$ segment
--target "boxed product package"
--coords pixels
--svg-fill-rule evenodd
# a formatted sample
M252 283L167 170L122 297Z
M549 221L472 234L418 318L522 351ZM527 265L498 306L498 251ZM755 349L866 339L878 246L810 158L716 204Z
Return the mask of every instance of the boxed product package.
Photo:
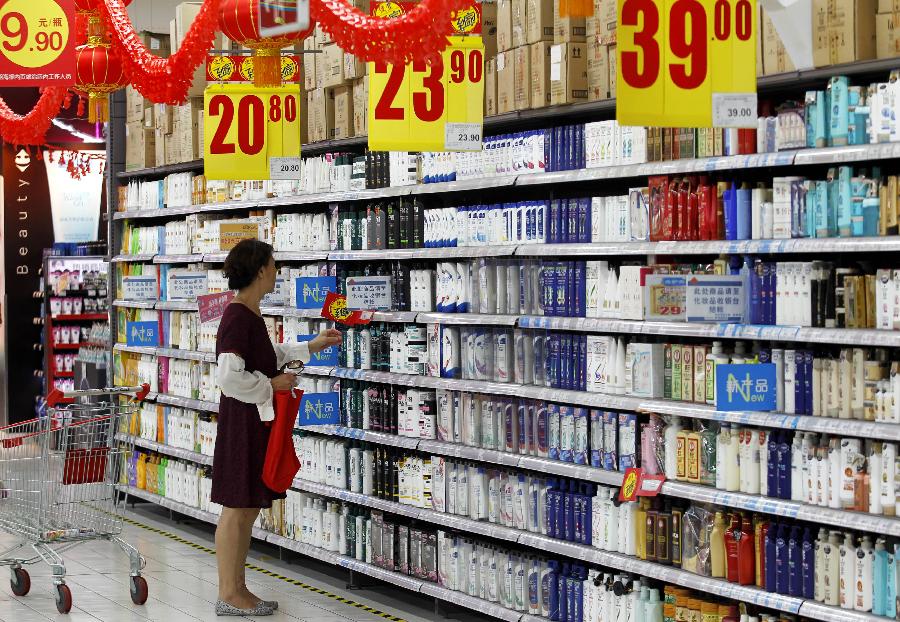
M547 106L551 104L550 57L552 43L547 40L530 45L530 61L532 101L532 107L537 108Z
M130 85L125 88L126 94L126 123L132 123L144 120L144 111L149 108L152 109L153 103L144 97Z
M587 50L587 64L589 92L588 98L591 102L610 98L610 85L609 46L600 43L599 35L588 35Z
M334 121L335 123L334 111L333 92L329 89L319 89L309 92L308 102L309 116L309 138L310 142L320 142L331 138L334 130Z
M181 161L181 142L175 135L171 134L166 136L165 140L164 153L165 159L164 164L168 165L180 163Z
M540 41L553 41L554 35L554 21L553 4L545 0L527 0L526 5L526 42L530 44L536 43Z
M493 1L486 1L482 3L482 37L484 48L484 58L487 60L495 57L498 50L497 40L498 20L497 2Z
M357 57L351 54L344 53L343 57L344 65L344 78L348 81L354 80L365 76L367 72L367 64Z
M900 12L900 0L878 0L877 7L877 11L879 14L883 14Z
M155 33L147 31L142 31L137 35L146 48L154 55L163 58L169 57L171 53L171 46L170 35Z
M144 128L150 130L155 130L155 122L154 109L152 106L144 109L143 124Z
M170 21L170 36L171 52L177 52L187 32L200 10L202 3L198 2L184 2L175 7L175 19ZM194 73L192 84L187 93L188 97L202 96L206 85L206 70L205 63L200 63Z
M314 37L313 37L315 45L319 48L329 44L333 43L331 36L321 28L318 24L315 28ZM366 8L361 9L368 12Z
M526 29L527 25L526 14L526 0L512 0L511 12L512 14L512 27L511 44L513 48L518 48L526 44Z
M616 42L617 12L617 0L594 0L594 15L586 19L586 33L589 37L592 33L599 36L602 44L608 45Z
M174 107L166 104L154 104L154 115L155 129L160 131L165 134L171 134L174 123Z
M514 106L515 110L524 110L532 107L531 71L530 68L530 46L523 46L513 50L514 74Z
M353 93L352 87L347 85L333 88L334 114L334 131L331 138L348 138L354 136L353 114L354 110Z
M770 17L760 7L760 21L759 36L762 43L762 75L767 75L795 71L795 67L785 48L784 44Z
M323 82L318 86L323 86L327 88L335 87L343 85L345 81L344 70L344 51L336 44L324 45L321 61L323 64Z
M485 116L491 116L498 114L497 101L497 75L496 68L497 58L492 58L486 62L485 77Z
M553 0L554 22L554 43L584 42L586 37L586 21L585 17L578 17L572 16L562 17L560 14L560 0Z
M321 54L314 51L314 48L310 37L304 41L304 51L307 52L302 55L303 69L303 86L306 91L311 91L318 87L317 79L320 72L317 67L321 60Z
M879 13L876 17L876 57L880 59L883 58L892 58L900 56L900 25L900 12L893 12L889 13Z
M616 98L617 69L617 45L608 45L608 51L609 81L609 88L610 98Z
M203 158L203 145L199 141L199 126L203 110L204 98L191 98L187 103L181 106L175 107L173 131L173 141L177 142L177 149L180 154L178 160L183 162Z
M497 92L497 113L500 114L514 110L515 97L514 56L514 52L510 51L500 52L496 58Z
M126 170L133 170L153 167L156 165L155 156L156 152L155 145L155 136L154 131L149 131L144 129L142 123L126 123L125 129L126 135L126 159L125 166Z
M153 132L154 140L153 138L154 148L154 159L155 163L154 166L160 166L166 164L166 135L157 130Z
M579 102L588 100L587 64L585 43L564 43L552 45L550 54L551 60L550 70L551 90L551 102L553 105Z
M353 128L356 136L363 136L367 134L368 85L368 76L356 80L353 84Z
M498 53L507 51L512 49L512 32L513 28L512 19L512 0L498 0L497 5L497 49Z
M813 16L813 61L817 67L851 62L875 58L876 48L875 21L876 0L813 0L812 6Z

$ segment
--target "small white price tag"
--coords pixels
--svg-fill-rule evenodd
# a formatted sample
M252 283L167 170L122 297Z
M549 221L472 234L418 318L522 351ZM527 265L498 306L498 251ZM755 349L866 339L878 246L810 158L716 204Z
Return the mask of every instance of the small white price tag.
M712 122L714 127L741 128L757 128L757 93L712 93Z
M445 128L445 149L449 151L482 151L482 133L483 127L481 123L446 123Z
M269 160L269 176L270 180L297 180L301 179L301 172L302 170L300 157L271 157Z

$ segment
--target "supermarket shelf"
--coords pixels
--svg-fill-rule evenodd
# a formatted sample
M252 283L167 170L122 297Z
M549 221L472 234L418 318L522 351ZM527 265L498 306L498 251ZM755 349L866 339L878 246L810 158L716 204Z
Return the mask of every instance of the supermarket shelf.
M218 413L219 404L215 402L210 402L166 394L158 393L154 396L155 401L159 403L193 410L205 412Z
M266 316L297 317L299 318L322 319L320 309L298 309L290 307L276 306L262 306L260 309L262 314Z
M612 486L621 486L623 473L534 456L528 456L434 440L418 439L339 426L304 426L299 431L364 441L381 445L411 449L452 458L502 465ZM900 518L820 507L798 502L736 492L728 492L707 486L667 480L662 487L663 495L800 520L820 523L892 536L900 536Z
M189 450L178 448L165 444L149 440L138 436L134 436L120 433L116 435L116 440L128 443L133 443L137 446L169 456L190 461L196 463L204 465L213 465L213 457Z
M205 362L215 362L217 358L214 352L210 352L186 350L174 348L155 348L155 355L162 357L172 358L186 360L193 360Z
M328 251L305 251L297 252L275 251L273 254L276 261L296 261L294 262L317 261L326 260L328 257Z
M157 355L157 348L146 346L129 346L119 343L115 343L112 349L117 352L124 352L142 355Z
M329 261L368 261L418 259L444 259L511 256L515 253L516 246L511 245L507 246L486 246L397 249L346 251L329 251Z
M164 254L162 255L155 255L153 258L153 264L179 264L198 263L203 261L203 254Z
M89 313L87 314L81 314L73 315L75 314L63 315L63 314L52 316L50 318L53 322L76 321L108 321L109 318L107 313Z
M182 301L177 300L175 301L156 301L154 308L158 310L177 311L198 311L198 302L186 300Z
M436 323L454 325L480 325L503 326L515 326L520 318L515 315L498 315L467 313L419 313L416 320L420 324Z
M254 527L252 534L253 538L296 553L364 575L372 577L411 591L421 593L443 601L477 611L490 617L510 622L518 622L526 617L522 613L507 609L497 604L448 589L437 584L368 564L358 560L306 544ZM162 507L210 524L218 524L218 516L131 486L116 485L118 490L129 495L154 503ZM543 620L545 619L526 616L530 620Z
M112 304L114 307L121 308L144 309L154 309L157 301L153 300L143 301L121 300L114 300Z
M747 325L728 323L698 323L641 321L593 318L548 317L544 316L523 316L518 318L518 326L524 328L565 330L570 331L673 336L719 339L746 339L781 342L822 343L845 345L863 345L885 347L900 347L900 331L864 329L811 328L790 326Z
M195 172L203 170L203 159L186 162L160 166L158 167L119 172L117 176L120 180L141 177L159 177L174 173L187 172Z
M772 609L793 613L798 613L804 601L799 598L770 593L755 587L743 586L718 579L696 575L678 568L645 561L626 555L600 550L586 545L556 540L542 535L435 511L416 508L303 480L294 480L294 488L316 494L437 524L466 533L472 533L516 543L541 550L663 581ZM826 608L822 613L828 613L833 608Z
M110 261L114 263L122 263L131 262L135 263L152 261L155 256L155 253L145 253L143 254L125 254L112 257Z

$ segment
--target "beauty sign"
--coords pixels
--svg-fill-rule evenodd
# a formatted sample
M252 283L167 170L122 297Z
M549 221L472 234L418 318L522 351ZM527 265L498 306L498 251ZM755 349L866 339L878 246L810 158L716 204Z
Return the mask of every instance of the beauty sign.
M776 364L718 364L715 370L716 392L716 409L720 411L774 411L776 407Z
M208 179L234 179L267 180L271 178L271 161L278 163L278 173L284 165L288 176L280 179L299 179L300 141L300 115L301 93L299 84L260 88L247 84L224 83L209 85L204 92L204 172Z
M756 0L617 0L617 83L616 118L621 125L634 126L755 128L757 124L756 67Z
M338 349L335 345L316 353L311 353L311 357L307 366L328 367L336 367L338 364ZM316 335L297 335L297 342L305 342L310 341L316 337Z
M231 302L235 295L233 291L228 291L224 292L204 295L197 297L199 315L201 324L217 320L223 316L225 309Z
M337 287L336 277L298 277L295 282L296 296L296 309L320 309L324 303L328 294L335 291Z
M416 60L406 65L390 65L383 62L369 63L368 143L371 150L398 151L481 151L482 146L484 83L484 48L481 36L482 18L480 2L474 2L451 14L451 24L448 30L450 45L430 64L423 60ZM395 19L415 7L417 3L372 1L372 16Z
M391 310L391 276L370 276L368 277L351 277L346 279L347 305L348 309L363 310Z
M73 0L0 0L0 85L20 87L27 86L72 86L75 81L76 60L75 49L75 9Z
M297 426L322 425L340 425L340 417L339 394L332 392L327 393L304 393L300 405L297 422Z

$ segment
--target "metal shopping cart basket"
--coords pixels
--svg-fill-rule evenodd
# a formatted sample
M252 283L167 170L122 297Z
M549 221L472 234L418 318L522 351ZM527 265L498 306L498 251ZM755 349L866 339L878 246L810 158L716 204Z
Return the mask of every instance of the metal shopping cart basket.
M30 591L30 576L23 566L43 561L52 568L57 610L67 614L72 608L72 594L64 580L66 571L61 554L85 541L102 539L117 543L130 559L130 593L134 604L145 604L148 594L147 582L140 574L146 562L137 549L120 538L124 519L118 512L116 485L134 447L114 441L120 418L130 416L149 391L149 385L65 392L54 391L49 397L47 415L37 419L0 428L0 528L20 538L18 543L0 554L0 565L11 566L11 590L19 597ZM34 550L30 558L13 555L29 546ZM117 396L134 393L135 399L121 403ZM109 401L87 402L99 398Z

